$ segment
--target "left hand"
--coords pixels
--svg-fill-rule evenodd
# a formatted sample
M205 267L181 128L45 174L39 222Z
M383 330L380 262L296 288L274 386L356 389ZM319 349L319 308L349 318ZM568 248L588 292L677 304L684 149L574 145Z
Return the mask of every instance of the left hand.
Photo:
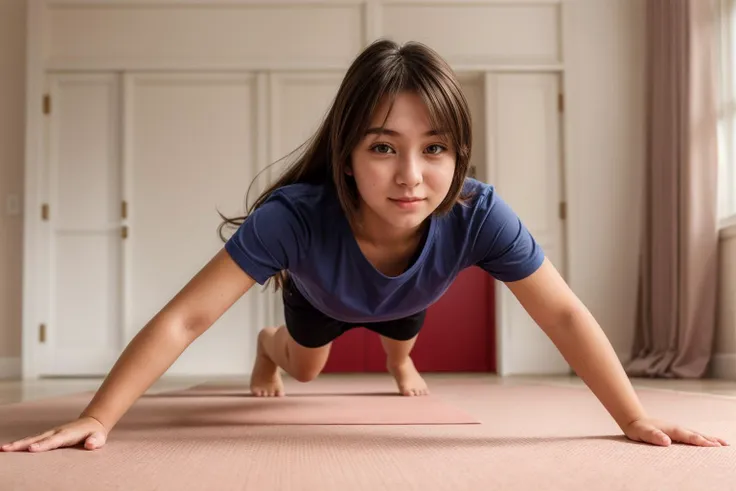
M719 438L706 436L694 431L686 429L670 423L648 418L643 418L632 422L624 429L625 436L632 440L643 442L661 446L668 446L674 442L679 442L692 445L714 447L727 446L730 444Z

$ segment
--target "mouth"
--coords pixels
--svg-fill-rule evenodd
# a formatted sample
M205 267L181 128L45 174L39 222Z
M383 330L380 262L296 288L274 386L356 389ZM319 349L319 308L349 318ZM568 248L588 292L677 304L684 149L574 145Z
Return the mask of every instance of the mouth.
M422 201L423 201L427 198L409 197L407 198L388 198L392 201L398 202L401 203L412 203Z
M400 209L410 211L419 209L419 208L426 199L427 198L407 197L403 197L401 198L389 198L390 203L391 202Z

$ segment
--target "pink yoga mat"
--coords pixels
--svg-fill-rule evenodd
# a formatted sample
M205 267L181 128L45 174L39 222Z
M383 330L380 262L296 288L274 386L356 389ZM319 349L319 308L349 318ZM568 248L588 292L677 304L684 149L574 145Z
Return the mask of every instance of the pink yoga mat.
M478 420L465 411L433 395L414 397L401 396L398 392L380 391L375 389L363 390L342 386L332 387L327 391L307 387L293 389L287 383L287 395L283 397L254 397L250 395L247 385L204 384L187 390L170 392L150 397L162 400L176 408L178 417L196 426L196 416L206 412L208 421L226 422L230 424L249 425L408 425L479 424Z
M363 490L535 490L596 491L662 490L675 491L734 489L736 480L736 447L702 448L680 445L664 448L627 441L589 389L583 388L499 385L477 377L430 380L430 398L407 398L391 395L391 379L365 383L360 379L324 377L307 385L291 384L286 387L291 395L279 400L255 400L242 396L241 386L209 387L144 397L121 419L104 448L92 452L73 448L38 454L0 452L0 491L187 490L191 489L324 491ZM736 399L645 390L639 392L643 402L652 415L736 442ZM74 418L90 396L80 395L0 407L0 440L24 436ZM297 420L317 422L317 414L328 413L333 423L343 411L366 418L401 421L409 411L416 417L439 410L439 406L466 411L483 424L292 424ZM266 419L268 407L273 418L290 416L291 424L247 424ZM380 413L380 418L361 407L369 405Z

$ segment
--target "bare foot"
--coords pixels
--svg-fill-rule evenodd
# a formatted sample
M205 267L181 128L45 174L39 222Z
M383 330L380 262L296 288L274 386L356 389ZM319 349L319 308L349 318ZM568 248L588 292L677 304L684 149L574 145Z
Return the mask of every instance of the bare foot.
M405 396L420 396L429 394L429 390L425 382L416 369L411 359L407 357L405 362L396 366L388 366L388 370L394 377L398 386L400 393Z
M267 355L263 346L263 340L264 336L272 335L276 328L272 327L262 329L259 333L256 358L251 376L250 385L250 389L252 394L257 397L279 397L284 395L284 388L282 379L278 367Z

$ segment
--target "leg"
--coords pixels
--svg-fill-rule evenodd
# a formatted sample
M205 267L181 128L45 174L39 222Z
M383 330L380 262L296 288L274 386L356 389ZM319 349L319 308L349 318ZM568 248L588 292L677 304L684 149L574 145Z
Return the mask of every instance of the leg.
M288 276L282 287L285 320L287 325L265 328L259 333L257 355L251 378L251 392L257 396L284 396L284 389L279 370L281 368L298 381L305 382L313 380L322 370L328 358L332 341L342 332L342 324L326 316L312 306L294 285L292 279Z
M381 335L381 341L387 357L387 369L393 375L395 379L401 394L407 396L414 396L425 395L429 393L426 383L416 369L409 355L414 345L417 338L416 336L408 340L402 341L395 340Z
M329 356L331 343L315 348L310 348L299 345L292 337L285 326L264 328L259 334L256 360L252 371L250 387L252 394L258 396L284 396L283 382L279 372L279 366L299 382L307 382L313 380L322 370Z

